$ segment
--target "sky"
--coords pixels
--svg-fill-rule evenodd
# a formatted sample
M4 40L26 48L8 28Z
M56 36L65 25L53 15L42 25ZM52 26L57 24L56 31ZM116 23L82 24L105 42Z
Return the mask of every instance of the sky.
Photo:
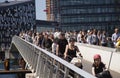
M36 5L36 19L42 20L46 20L46 12L42 11L46 9L46 6L45 1L47 0L37 0L35 1Z
M35 0L36 7L35 5L36 9L36 19L39 20L46 20L46 12L42 11L46 9L46 5L45 1L47 0ZM0 0L0 2L4 2L6 0ZM14 0L7 0L10 1L16 1ZM19 1L21 0L17 0Z

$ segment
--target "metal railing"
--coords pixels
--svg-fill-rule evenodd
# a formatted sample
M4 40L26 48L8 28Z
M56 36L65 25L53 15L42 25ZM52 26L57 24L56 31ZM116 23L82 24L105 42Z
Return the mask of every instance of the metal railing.
M31 68L32 72L36 73L35 74L35 77L38 78L95 78L94 76L79 68L69 63L63 59L62 59L48 51L45 50L37 46L22 39L16 36L14 36L12 42L12 44L14 44L22 56L28 64L29 68Z

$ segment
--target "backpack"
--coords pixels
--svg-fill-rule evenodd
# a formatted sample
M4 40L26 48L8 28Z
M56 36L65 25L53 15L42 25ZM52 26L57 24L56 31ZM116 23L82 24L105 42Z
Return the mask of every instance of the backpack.
M112 76L109 71L110 70L105 70L107 71L104 71L100 73L99 73L95 76L98 78L112 78Z

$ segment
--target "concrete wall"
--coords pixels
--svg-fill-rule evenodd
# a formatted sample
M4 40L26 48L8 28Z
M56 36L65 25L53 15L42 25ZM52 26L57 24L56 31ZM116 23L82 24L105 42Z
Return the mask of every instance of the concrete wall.
M93 62L93 56L96 54L100 54L102 58L103 63L107 64L106 65L107 68L110 60L110 58L112 51L114 51L113 54L110 66L110 69L119 73L120 73L120 52L115 52L115 49L103 47L101 46L96 46L87 44L83 44L77 43L76 44L78 47L80 51L83 56L83 60L84 59L88 61Z

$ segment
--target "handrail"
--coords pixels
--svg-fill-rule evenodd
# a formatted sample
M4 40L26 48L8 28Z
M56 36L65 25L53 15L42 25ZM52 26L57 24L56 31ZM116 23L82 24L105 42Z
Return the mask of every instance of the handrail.
M59 77L62 76L62 78L70 77L71 78L97 78L92 75L83 70L82 70L79 68L71 64L57 56L48 51L46 51L46 50L39 47L35 45L20 38L16 36L14 36L12 40L12 44L14 44L22 56L28 64L32 71L33 68L33 72L37 73L36 74L36 77L43 78L58 78L59 75ZM69 73L71 72L73 73L74 70L74 77ZM49 73L46 73L47 72Z

